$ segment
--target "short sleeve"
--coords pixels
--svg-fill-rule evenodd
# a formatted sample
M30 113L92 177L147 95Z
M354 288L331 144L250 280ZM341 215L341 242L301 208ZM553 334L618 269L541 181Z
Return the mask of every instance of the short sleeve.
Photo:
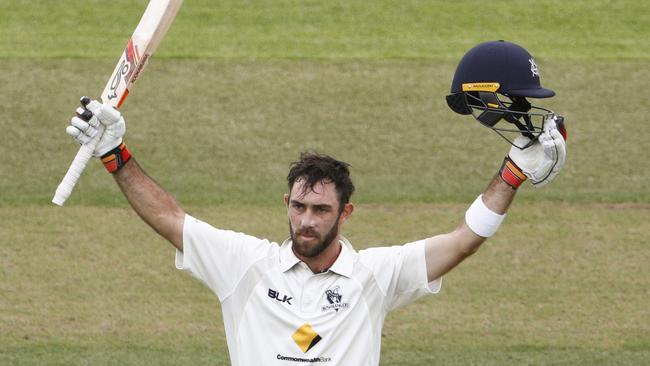
M232 231L218 229L189 215L185 215L183 230L183 252L177 250L175 260L176 268L187 271L206 285L216 294L220 301L224 301L232 292L237 284L246 272L256 261L269 255L274 247L269 241Z
M385 305L386 311L390 311L413 302L427 294L438 293L441 288L442 277L429 283L427 277L424 240L397 246L370 248L359 252L360 260L371 269L375 278L385 297Z

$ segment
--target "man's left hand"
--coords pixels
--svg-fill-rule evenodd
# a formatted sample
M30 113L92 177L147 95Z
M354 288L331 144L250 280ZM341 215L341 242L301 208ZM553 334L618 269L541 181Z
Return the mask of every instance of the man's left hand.
M547 119L544 124L543 132L535 143L529 147L522 150L514 146L510 150L508 157L531 182L537 188L544 186L553 180L561 170L566 160L566 143L562 133L558 129L556 122L557 117L554 116ZM530 141L528 137L522 135L515 138L514 145L520 146L524 146Z

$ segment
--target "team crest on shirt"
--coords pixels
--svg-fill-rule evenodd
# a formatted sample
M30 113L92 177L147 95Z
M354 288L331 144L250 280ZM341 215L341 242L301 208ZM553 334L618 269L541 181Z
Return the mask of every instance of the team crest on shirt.
M328 303L321 308L322 312L330 310L334 310L337 312L341 309L349 308L349 303L345 302L342 302L343 296L339 285L326 289L325 296Z

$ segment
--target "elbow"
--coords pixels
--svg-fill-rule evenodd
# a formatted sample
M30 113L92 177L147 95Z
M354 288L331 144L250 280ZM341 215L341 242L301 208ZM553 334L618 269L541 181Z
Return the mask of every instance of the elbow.
M149 224L158 234L166 239L182 251L182 233L185 216L185 212L179 208L180 209L171 210L167 212L162 212L151 218Z
M468 257L472 255L478 251L481 245L486 239L486 238L479 236L472 232L466 230L460 229L456 232L458 247L459 255L464 258Z
M480 243L476 244L472 243L470 244L465 244L461 246L460 252L463 257L468 257L472 255L477 252L480 246Z

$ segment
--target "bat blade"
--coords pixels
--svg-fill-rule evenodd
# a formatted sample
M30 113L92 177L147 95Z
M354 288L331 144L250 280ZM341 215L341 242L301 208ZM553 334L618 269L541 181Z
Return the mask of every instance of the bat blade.
M151 56L155 51L169 28L182 4L183 0L152 0L148 5L139 23L127 44L118 62L101 95L101 101L119 108L123 104L132 87L136 82Z
M182 4L183 0L151 0L120 58L101 95L102 102L113 106L117 108L121 107L151 56L155 51L169 28ZM99 131L94 139L81 146L62 181L57 188L52 202L61 207L71 194L73 189L91 157L94 150L103 132L103 125L100 125Z

